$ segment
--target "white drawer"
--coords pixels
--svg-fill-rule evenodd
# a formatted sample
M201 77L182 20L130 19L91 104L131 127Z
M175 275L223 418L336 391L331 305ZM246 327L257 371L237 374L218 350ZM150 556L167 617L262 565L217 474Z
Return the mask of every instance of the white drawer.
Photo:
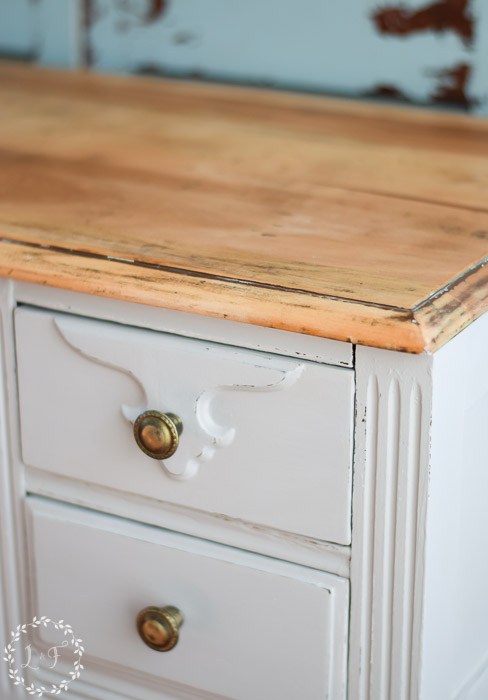
M146 330L23 307L16 311L16 332L23 460L30 466L105 487L285 531L342 544L350 544L351 481L354 371L340 368ZM132 422L148 408L179 415L184 426L177 452L167 460L153 460L140 450L134 439Z
M182 697L222 697L237 700L311 700L340 699L345 697L348 596L348 582L338 577L119 519L33 497L28 501L32 614L66 621L83 641L85 671L76 684L93 681L95 672L104 673L104 686L110 689L124 681L138 683L137 698L153 696L143 688L160 688L161 697ZM156 652L144 644L135 628L138 611L148 606L176 606L185 617L177 645L169 652ZM56 643L60 635L48 626L37 643L37 650ZM192 695L195 688L204 694ZM95 691L90 697L99 698Z

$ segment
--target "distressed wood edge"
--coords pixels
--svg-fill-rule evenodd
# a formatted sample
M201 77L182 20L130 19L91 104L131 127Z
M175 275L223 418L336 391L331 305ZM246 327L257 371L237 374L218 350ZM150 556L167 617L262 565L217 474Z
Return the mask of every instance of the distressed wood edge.
M410 310L386 309L347 300L340 301L288 291L272 290L213 279L189 277L177 273L138 267L117 261L78 256L42 248L36 248L0 241L0 276L26 282L156 307L198 314L357 344L416 353L424 352L423 338Z
M116 298L97 297L95 303L92 296L68 290L17 281L14 284L17 304L25 305L138 327L184 337L254 350L341 367L354 368L354 348L352 344L313 336L299 335L262 326L254 326L250 330L248 325L229 320L189 313L182 313L170 309L122 301Z
M420 329L424 344L424 351L433 353L449 341L488 310L488 257L477 265L462 274L447 286L439 290L413 310L414 319Z
M202 276L194 277L168 271L143 267L119 261L15 243L0 240L0 276L20 281L146 305L229 320L361 345L416 354L433 353L486 311L488 299L488 267L483 260L476 268L461 276L450 285L440 290L413 309L384 308L356 300L327 298L288 290L272 289Z
M364 345L414 353L435 351L485 311L488 270L484 265L474 273L432 298L417 311L376 308L347 300L341 301L317 298L291 292L273 291L204 278L188 278L174 273L122 265L119 261L98 260L45 249L34 249L15 244L1 243L0 274L24 281L154 306L222 318Z

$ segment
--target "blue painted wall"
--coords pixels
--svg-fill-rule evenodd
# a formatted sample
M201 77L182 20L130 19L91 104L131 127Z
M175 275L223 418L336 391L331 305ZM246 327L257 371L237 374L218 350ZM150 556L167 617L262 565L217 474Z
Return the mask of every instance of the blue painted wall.
M70 66L85 65L94 70L113 72L149 72L271 85L362 97L369 96L426 104L438 104L488 114L488 0L409 0L385 2L378 0L149 0L0 0L0 52L28 56L45 64Z

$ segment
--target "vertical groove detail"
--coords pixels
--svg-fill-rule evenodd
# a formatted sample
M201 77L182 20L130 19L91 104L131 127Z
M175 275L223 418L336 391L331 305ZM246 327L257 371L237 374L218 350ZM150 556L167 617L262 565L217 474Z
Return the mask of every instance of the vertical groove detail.
M374 553L374 536L373 519L376 505L374 485L376 480L376 471L378 444L378 420L379 390L377 376L371 375L368 382L366 407L370 413L365 412L363 420L366 426L366 457L365 472L367 476L363 482L364 494L363 504L365 529L364 538L363 558L365 569L364 584L361 589L361 607L368 621L362 630L360 645L361 665L369 668L371 653L371 638L367 631L371 628L372 620L371 613L373 605L373 557L368 558L368 552ZM361 678L360 697L366 699L368 692L369 674L364 673Z
M405 545L405 558L408 578L413 582L410 591L410 595L405 597L405 632L402 647L411 650L413 645L413 635L416 569L416 547L419 537L417 522L419 495L421 448L422 404L422 398L420 386L416 383L412 388L410 399L409 447L408 451L410 462L408 470L409 486L407 493L407 508L411 516L410 526ZM404 696L405 700L410 699L411 687L412 653L403 655L404 666L402 670L405 681L405 689Z
M423 401L428 409L430 395L428 391L423 396L422 385L430 386L430 375L425 371L430 359L391 357L396 369L370 357L375 351L363 348L364 370L358 363L358 416L354 484L353 538L351 562L351 623L350 700L416 700L418 691L417 680L423 575L422 561L425 508L421 507L427 486L428 442L424 437L430 429Z
M377 670L371 680L372 699L382 700L387 698L390 686L393 605L394 599L394 580L395 570L391 563L395 560L396 521L400 420L400 392L397 379L393 377L382 383L379 406L379 434L382 443L377 458L377 468L375 489L377 506L375 514L375 543L373 585L375 592L373 608L377 622L377 628L372 636L372 668Z
M402 405L401 394L398 380L395 378L390 381L388 404L388 441L387 472L386 477L391 485L388 495L388 504L387 519L385 523L385 532L389 533L390 541L385 560L385 569L387 573L388 608L385 617L387 632L387 640L386 647L387 655L385 662L384 697L387 698L392 682L392 666L394 635L395 592L398 584L397 567L390 562L395 562L397 550L397 537L399 533L399 502L402 496L400 488L400 471L401 451L400 440L402 412Z

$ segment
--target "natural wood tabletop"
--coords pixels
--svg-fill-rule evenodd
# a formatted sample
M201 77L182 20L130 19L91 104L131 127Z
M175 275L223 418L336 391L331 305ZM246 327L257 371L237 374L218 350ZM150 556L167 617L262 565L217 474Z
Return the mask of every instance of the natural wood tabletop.
M103 77L90 74L48 71L25 65L0 62L0 275L78 291L391 349L419 352L435 350L488 309L488 122L465 116L253 89L137 77Z

